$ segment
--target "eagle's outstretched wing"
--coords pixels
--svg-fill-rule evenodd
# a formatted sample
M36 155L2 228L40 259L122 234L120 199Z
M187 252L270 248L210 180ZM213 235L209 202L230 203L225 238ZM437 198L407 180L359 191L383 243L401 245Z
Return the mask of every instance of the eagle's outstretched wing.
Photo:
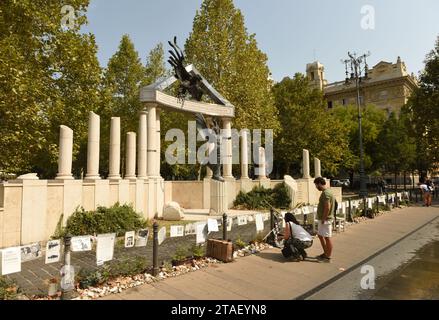
M168 41L169 45L172 47L174 51L169 50L170 56L168 61L174 69L175 73L175 77L181 81L190 81L192 77L185 67L184 64L185 57L182 51L177 44L177 39L178 38L174 37L174 44L170 41Z

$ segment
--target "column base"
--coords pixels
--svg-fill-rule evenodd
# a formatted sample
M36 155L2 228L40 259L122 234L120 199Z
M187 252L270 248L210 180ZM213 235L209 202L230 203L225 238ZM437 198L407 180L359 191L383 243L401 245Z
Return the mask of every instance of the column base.
M73 176L71 174L69 175L70 174L64 175L58 174L55 179L56 180L74 180Z
M107 179L110 180L120 180L122 179L120 175L115 175L113 176L108 176Z
M85 176L84 180L101 180L101 177L98 175L95 175L91 176Z

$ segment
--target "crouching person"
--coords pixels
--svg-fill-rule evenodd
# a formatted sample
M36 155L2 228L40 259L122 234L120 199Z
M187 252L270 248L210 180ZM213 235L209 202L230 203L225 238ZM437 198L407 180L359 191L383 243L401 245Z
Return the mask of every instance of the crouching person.
M286 213L284 218L286 223L284 234L284 242L285 246L282 252L285 258L291 258L296 261L300 261L300 257L304 260L308 257L305 249L312 247L313 242L312 236L301 226L292 213Z

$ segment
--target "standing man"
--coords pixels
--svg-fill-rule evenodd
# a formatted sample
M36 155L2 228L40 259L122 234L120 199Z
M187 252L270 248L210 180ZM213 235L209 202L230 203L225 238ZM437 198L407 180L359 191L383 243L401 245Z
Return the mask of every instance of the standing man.
M326 262L330 262L333 247L331 239L332 235L332 222L334 211L335 198L332 192L326 184L326 179L319 177L314 180L314 183L317 189L322 192L319 201L317 210L318 230L318 237L321 243L324 253L317 257L321 261Z

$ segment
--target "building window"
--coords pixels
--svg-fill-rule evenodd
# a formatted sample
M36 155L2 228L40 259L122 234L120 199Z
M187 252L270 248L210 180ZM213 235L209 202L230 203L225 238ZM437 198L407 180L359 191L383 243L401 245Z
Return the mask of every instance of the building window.
M364 97L362 96L359 97L360 103L360 105L363 105L364 103Z
M310 73L311 77L311 81L314 81L315 80L315 76L314 72L312 72Z
M333 108L333 102L332 101L328 101L328 108L331 109Z
M347 99L342 99L342 105L344 106L348 104L347 101Z

